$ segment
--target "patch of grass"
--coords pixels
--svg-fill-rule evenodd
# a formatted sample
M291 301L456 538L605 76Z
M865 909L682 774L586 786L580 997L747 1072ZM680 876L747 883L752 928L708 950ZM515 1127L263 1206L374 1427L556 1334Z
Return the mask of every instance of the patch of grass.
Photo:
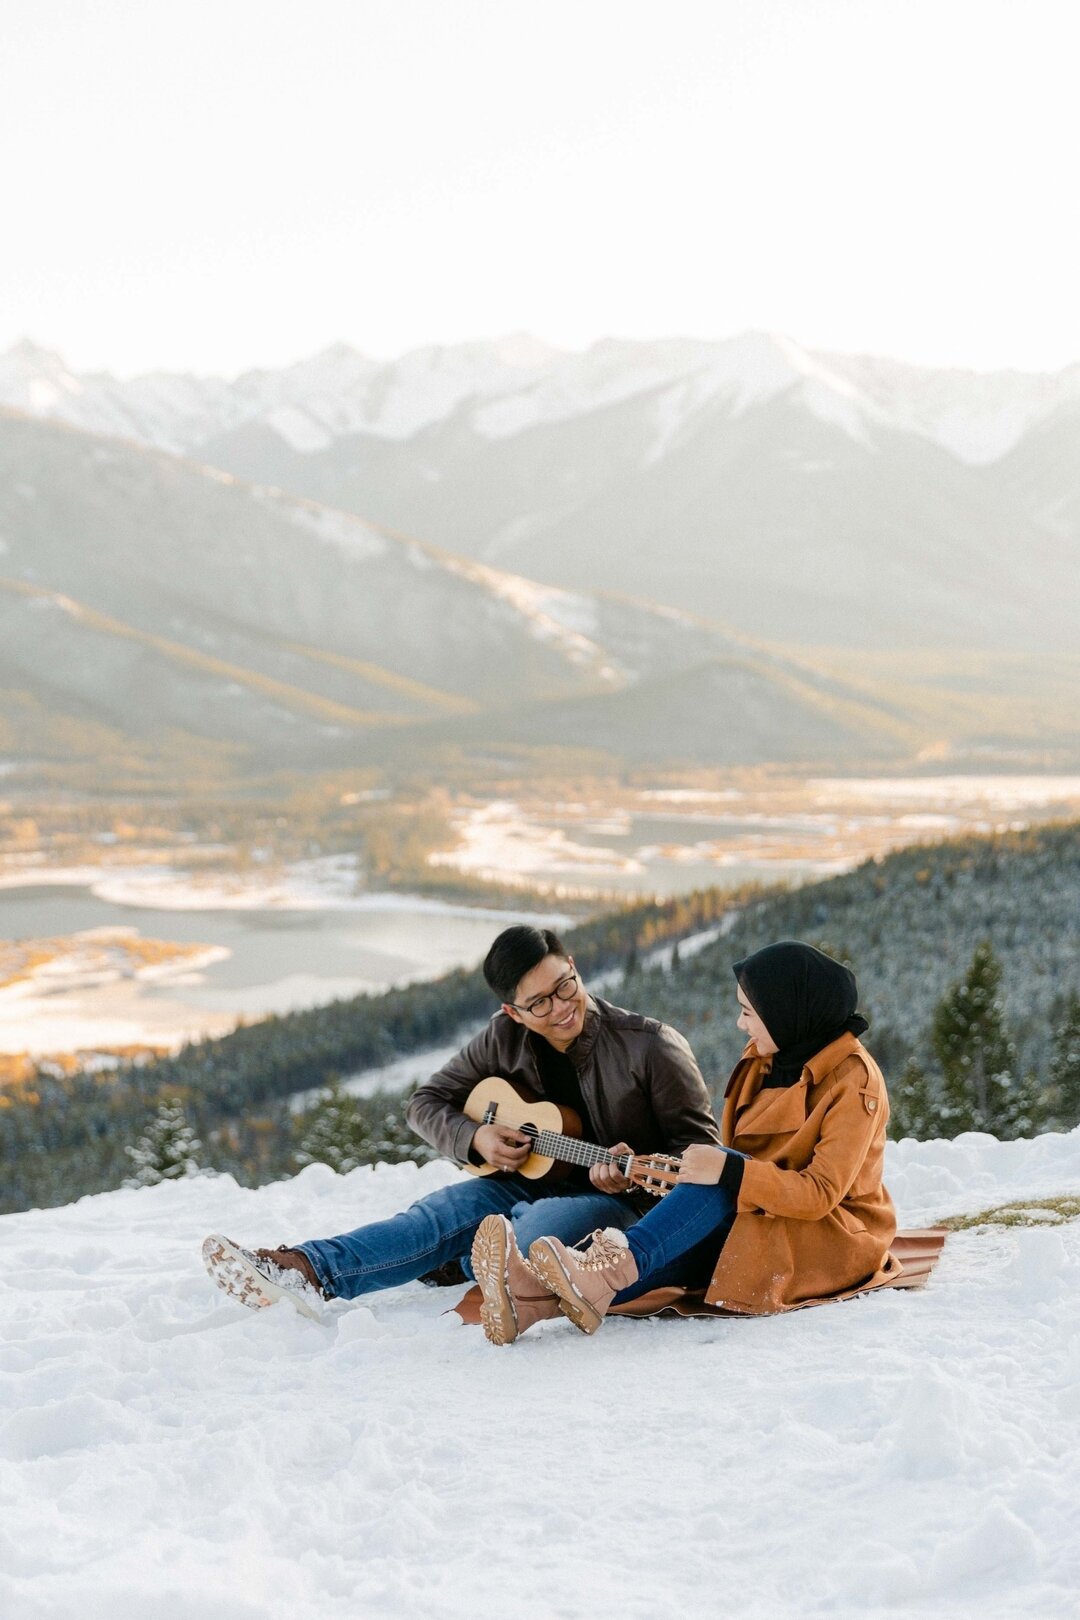
M942 1220L934 1224L952 1231L959 1231L987 1225L1006 1227L1059 1225L1080 1218L1080 1196L1063 1195L1058 1197L1035 1200L1022 1200L991 1208L975 1214L959 1215Z

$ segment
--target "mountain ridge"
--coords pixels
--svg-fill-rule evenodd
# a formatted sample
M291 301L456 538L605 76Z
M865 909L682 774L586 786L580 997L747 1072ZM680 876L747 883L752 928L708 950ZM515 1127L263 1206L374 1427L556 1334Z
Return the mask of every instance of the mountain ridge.
M608 589L749 627L758 641L844 646L1069 651L1080 619L1080 364L1051 374L936 371L868 357L818 353L774 333L748 333L715 345L688 338L646 344L608 338L581 353L551 351L526 338L428 348L380 363L339 344L291 367L226 380L155 375L130 381L75 378L57 357L26 345L0 359L0 394L36 416L116 435L407 533L461 557L569 591Z
M56 415L78 426L115 433L125 411L134 437L170 450L192 448L213 434L189 414L198 407L214 416L218 433L269 415L284 405L311 413L314 425L330 438L361 430L393 438L411 436L463 404L474 401L478 430L500 438L544 420L695 379L711 394L728 385L743 405L799 382L816 381L890 425L934 436L961 459L993 460L1006 453L1041 414L1066 401L1080 402L1080 361L1051 372L924 366L880 356L812 349L781 333L752 329L723 340L668 338L653 341L601 338L583 351L563 350L520 332L498 339L423 346L381 362L340 341L285 367L251 369L229 377L157 370L122 379L107 372L77 373L55 351L24 338L0 355L0 402L35 414ZM386 408L394 388L418 397L428 390L423 406ZM547 390L546 409L525 410L521 394L537 385ZM964 438L955 416L966 412L970 424L983 420L983 439ZM359 388L381 396L385 410L353 397ZM176 418L169 427L160 412Z
M539 584L339 511L158 451L6 410L0 412L0 567L9 586L0 593L4 675L13 714L47 711L68 723L91 722L153 745L172 732L232 749L237 759L305 768L421 756L427 741L465 745L478 737L512 737L542 745L571 741L595 747L588 725L598 726L617 756L671 759L673 735L687 730L677 677L737 659L772 718L768 724L800 761L880 755L869 695L692 614L631 599ZM761 745L745 721L726 730L723 758L761 758ZM38 740L29 731L7 742L11 757L24 757ZM850 710L837 725L837 692L846 692ZM601 699L620 692L635 694L612 710Z

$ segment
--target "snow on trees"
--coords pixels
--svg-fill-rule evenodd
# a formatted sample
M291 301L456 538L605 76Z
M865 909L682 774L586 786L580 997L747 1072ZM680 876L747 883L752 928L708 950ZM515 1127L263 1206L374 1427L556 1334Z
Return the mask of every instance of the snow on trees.
M373 1098L366 1104L346 1092L336 1079L320 1096L314 1106L296 1118L298 1144L294 1152L295 1164L301 1168L311 1163L325 1163L341 1175L361 1165L383 1162L425 1162L435 1156L428 1146L417 1139L405 1121L403 1107L387 1096Z
M1073 991L1067 1001L1065 1015L1057 1031L1049 1073L1048 1103L1052 1116L1061 1128L1068 1130L1080 1123L1080 995Z
M894 1138L913 1137L918 1140L927 1140L945 1134L942 1125L940 1104L932 1089L925 1070L913 1056L907 1062L898 1081L889 1087L890 1111L890 1133Z
M935 1010L931 1026L931 1041L943 1074L940 1115L948 1137L970 1130L984 1131L1006 1139L1034 1132L1042 1108L1033 1080L1018 1077L1016 1050L1006 1030L1001 992L1002 966L988 940L977 944L966 976L948 989Z
M355 1098L346 1093L337 1079L322 1094L312 1108L298 1118L299 1141L294 1156L297 1165L303 1167L312 1163L326 1164L339 1174L345 1174L368 1160L365 1156L371 1141L368 1124Z
M152 1120L136 1144L125 1148L135 1167L133 1175L124 1181L126 1187L143 1187L196 1174L201 1170L197 1156L202 1150L202 1144L187 1121L180 1098L172 1098L161 1101Z

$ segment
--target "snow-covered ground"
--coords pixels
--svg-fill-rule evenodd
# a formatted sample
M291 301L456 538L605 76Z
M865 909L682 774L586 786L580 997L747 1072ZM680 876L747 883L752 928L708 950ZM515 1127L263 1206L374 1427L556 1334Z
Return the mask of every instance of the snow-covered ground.
M558 893L596 894L614 888L628 893L681 892L698 884L812 880L850 870L867 858L925 840L1023 828L1034 822L1080 817L1080 776L957 775L867 778L814 778L783 790L723 789L642 789L619 802L558 802L547 806L500 799L456 808L451 817L457 842L430 856L430 864L502 884L544 884Z
M270 875L249 871L196 870L152 862L111 861L96 866L48 867L43 856L11 862L0 869L0 890L47 886L60 887L86 886L98 898L114 905L180 911L350 911L361 912L426 911L434 915L466 915L501 920L503 911L464 906L436 898L363 889L359 858L350 853L287 863Z
M198 873L154 864L52 869L28 863L0 872L0 928L16 942L0 954L0 1052L46 1056L148 1045L173 1050L187 1040L224 1034L245 1020L326 1004L333 1000L434 977L480 960L497 931L513 922L539 922L559 928L572 920L566 915L460 905L424 896L358 890L358 864L348 855L294 863L276 877ZM103 925L87 929L72 922L99 914Z
M633 855L623 855L610 848L591 846L572 839L562 827L546 826L524 813L519 805L510 801L499 800L456 812L451 817L459 841L455 848L429 856L429 865L449 867L487 881L516 882L524 886L536 879L565 874L599 880L621 875L640 875L645 868Z
M79 931L67 939L40 941L40 959L0 988L0 1052L42 1054L97 1051L152 1044L166 1047L207 1034L224 1034L236 1024L227 1014L194 1014L186 1021L170 1000L153 1000L146 989L163 990L202 982L207 968L227 959L231 952L220 946L185 945L144 940L134 927L108 926Z
M915 804L928 809L947 809L956 813L974 815L1012 811L1053 810L1064 818L1075 814L1080 795L1080 775L955 775L945 776L858 778L824 778L810 781L807 786L823 803L833 804L840 792L850 800L873 804Z
M935 1616L935 1620L1080 1615L1080 1225L955 1233L929 1286L762 1321L611 1322L591 1341L560 1320L499 1351L444 1311L457 1295L414 1286L331 1308L319 1325L283 1306L255 1315L214 1292L200 1265L198 1242L212 1228L259 1243L331 1233L386 1215L458 1174L441 1164L362 1169L340 1178L322 1166L254 1192L221 1177L84 1199L74 1206L0 1219L3 1404L0 1431L0 1615L21 1620L366 1620L631 1616ZM1007 1145L982 1137L890 1148L889 1177L905 1225L1020 1197L1080 1192L1080 1132Z

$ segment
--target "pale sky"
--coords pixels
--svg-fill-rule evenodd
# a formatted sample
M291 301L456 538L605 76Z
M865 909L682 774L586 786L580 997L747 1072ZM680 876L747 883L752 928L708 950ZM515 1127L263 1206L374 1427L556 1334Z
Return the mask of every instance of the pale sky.
M602 336L721 338L751 327L782 331L808 345L942 364L1051 370L1080 359L1077 44L1080 10L1072 0L182 0L4 0L0 75L0 350L23 335L59 350L77 369L221 371L287 363L340 339L381 358L419 345L522 331L579 348Z

